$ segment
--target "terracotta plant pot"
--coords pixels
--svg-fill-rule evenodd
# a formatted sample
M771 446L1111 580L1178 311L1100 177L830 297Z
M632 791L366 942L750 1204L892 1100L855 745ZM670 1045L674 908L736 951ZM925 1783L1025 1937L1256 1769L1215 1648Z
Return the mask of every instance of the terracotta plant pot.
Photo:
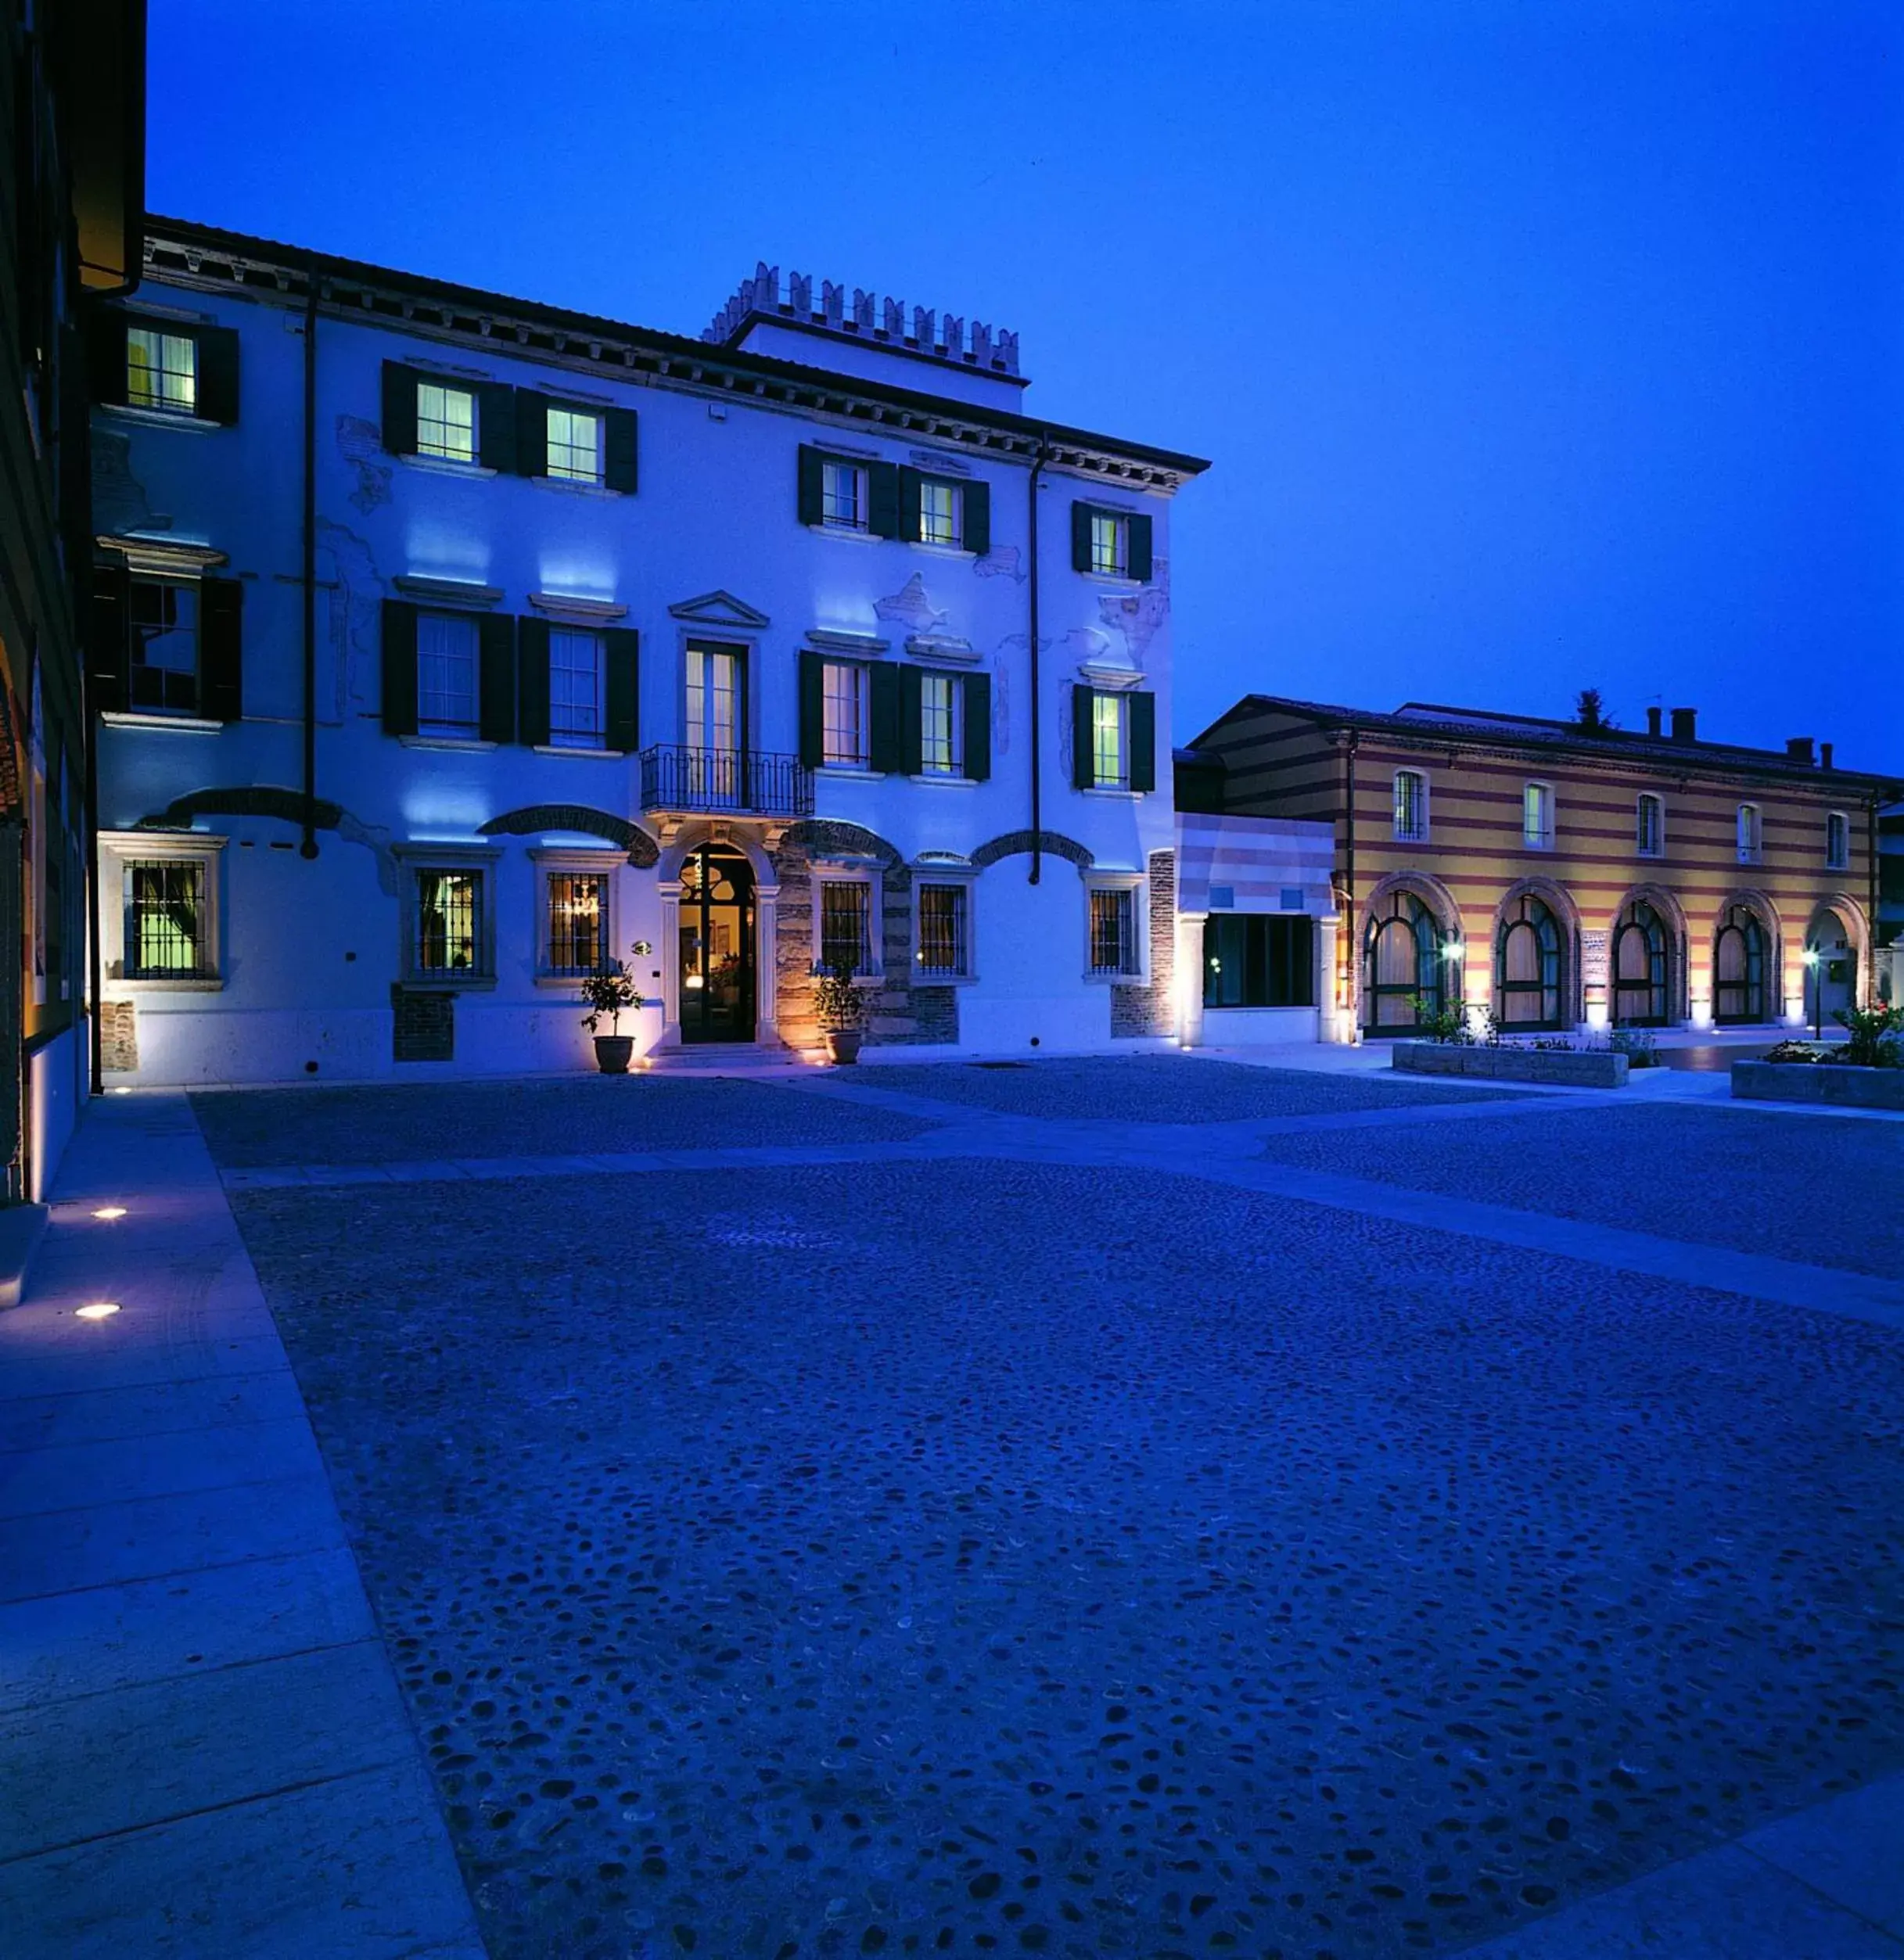
M634 1044L633 1036L597 1036L593 1039L599 1072L606 1074L624 1074L629 1072Z
M824 1038L831 1062L835 1065L847 1065L857 1063L864 1038L863 1032L857 1029L828 1030Z

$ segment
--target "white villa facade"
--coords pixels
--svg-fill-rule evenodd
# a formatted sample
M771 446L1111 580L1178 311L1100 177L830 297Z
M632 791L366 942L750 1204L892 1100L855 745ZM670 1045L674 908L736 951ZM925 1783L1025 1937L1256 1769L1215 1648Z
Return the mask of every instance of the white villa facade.
M816 968L845 957L869 996L869 1043L980 1054L1172 1040L1180 1034L1170 729L1171 500L1201 461L1027 417L1015 336L761 267L697 341L153 219L142 285L92 348L97 569L89 682L101 711L96 997L109 1082L237 1082L592 1066L578 981L609 957L630 960L644 1001L622 1024L643 1052L713 1043L810 1047Z

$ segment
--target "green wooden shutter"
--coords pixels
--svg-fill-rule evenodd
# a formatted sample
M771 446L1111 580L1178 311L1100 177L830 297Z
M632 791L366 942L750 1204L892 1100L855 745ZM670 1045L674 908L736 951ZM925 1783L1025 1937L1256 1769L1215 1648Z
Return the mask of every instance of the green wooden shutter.
M401 455L415 454L417 445L417 376L415 372L397 362L385 361L383 369L382 412L382 440L385 451Z
M1128 695L1128 732L1130 749L1129 761L1130 787L1135 792L1153 792L1156 786L1156 758L1155 696L1151 691L1134 691Z
M414 735L418 727L417 607L406 601L386 598L382 607L382 717L384 732L390 735Z
M901 700L900 669L887 662L874 662L870 669L870 766L875 772L892 773L901 767L900 706Z
M1152 519L1149 515L1133 514L1128 518L1128 576L1140 582L1148 582L1152 576Z
M549 397L534 390L523 389L516 391L515 429L516 472L527 477L541 477L548 474L547 425Z
M605 743L608 748L634 754L639 748L639 686L638 630L617 627L604 631L605 718Z
M490 614L480 617L479 733L483 740L503 745L516 740L516 663L515 621L510 616Z
M201 713L207 718L228 723L242 719L242 583L234 579L207 577L200 583L199 687Z
M478 400L478 459L482 467L512 474L516 467L516 389L505 384L478 383L475 389Z
M817 448L802 444L798 453L798 521L803 525L818 526L823 520L824 504L823 453Z
M1072 505L1072 555L1074 570L1087 573L1092 569L1090 522L1093 507L1087 503L1074 501Z
M198 418L226 425L235 425L239 418L239 336L235 329L207 326L196 332L197 367L195 414Z
M988 673L972 673L963 677L964 775L975 782L988 780L991 772L991 680Z
M919 774L922 767L922 673L918 667L906 666L897 669L898 700L895 770L909 775Z
M635 494L638 486L638 424L636 411L612 407L605 411L604 436L604 481L609 489L627 494Z
M95 568L88 625L88 674L92 705L100 712L120 712L126 708L129 689L129 573L123 562L100 565Z
M799 728L798 755L802 765L810 769L822 766L824 756L824 657L818 652L804 650L800 653L798 679Z
M965 551L983 557L991 549L990 485L982 482L967 482L962 487L962 544Z
M88 332L88 364L92 399L102 405L124 405L128 398L128 317L117 309L99 307L91 314Z
M524 616L517 623L518 721L520 741L527 745L548 745L551 738L550 684L550 625L545 619Z
M899 468L900 537L909 541L918 541L921 536L923 477L921 472L907 466Z
M1094 740L1094 691L1080 684L1072 688L1073 787L1086 790L1096 785Z
M867 465L868 483L868 529L874 536L896 539L900 536L899 471L894 465L873 461Z

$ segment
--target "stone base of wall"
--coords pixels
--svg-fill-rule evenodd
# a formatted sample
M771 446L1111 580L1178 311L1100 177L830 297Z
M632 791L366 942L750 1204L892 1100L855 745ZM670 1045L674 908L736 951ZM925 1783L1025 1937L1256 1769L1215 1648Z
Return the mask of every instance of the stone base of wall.
M98 1032L103 1071L114 1072L135 1072L138 1067L136 1003L130 1001L102 1001L98 1008Z
M397 1062L447 1061L454 1059L454 995L448 991L414 989L393 983L390 989L393 1018L393 1060Z
M1149 983L1142 986L1112 985L1111 1005L1111 1034L1113 1039L1167 1037L1176 1032L1174 996L1177 892L1175 851L1151 853L1148 861L1148 928L1150 974Z
M1392 1050L1392 1067L1397 1071L1427 1075L1511 1080L1547 1085L1606 1089L1626 1086L1629 1065L1626 1055L1608 1051L1575 1052L1521 1049L1511 1046L1462 1046L1422 1042L1396 1042Z
M1904 1068L1875 1068L1837 1064L1787 1064L1745 1060L1732 1064L1731 1093L1734 1098L1899 1111L1904 1111Z

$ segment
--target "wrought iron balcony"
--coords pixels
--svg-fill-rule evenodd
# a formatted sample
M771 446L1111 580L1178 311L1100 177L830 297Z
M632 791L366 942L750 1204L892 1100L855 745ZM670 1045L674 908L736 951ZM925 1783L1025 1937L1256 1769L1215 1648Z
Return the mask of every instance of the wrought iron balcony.
M645 813L719 813L786 818L810 817L814 809L814 774L792 754L699 748L681 745L651 745L641 753L642 808Z

